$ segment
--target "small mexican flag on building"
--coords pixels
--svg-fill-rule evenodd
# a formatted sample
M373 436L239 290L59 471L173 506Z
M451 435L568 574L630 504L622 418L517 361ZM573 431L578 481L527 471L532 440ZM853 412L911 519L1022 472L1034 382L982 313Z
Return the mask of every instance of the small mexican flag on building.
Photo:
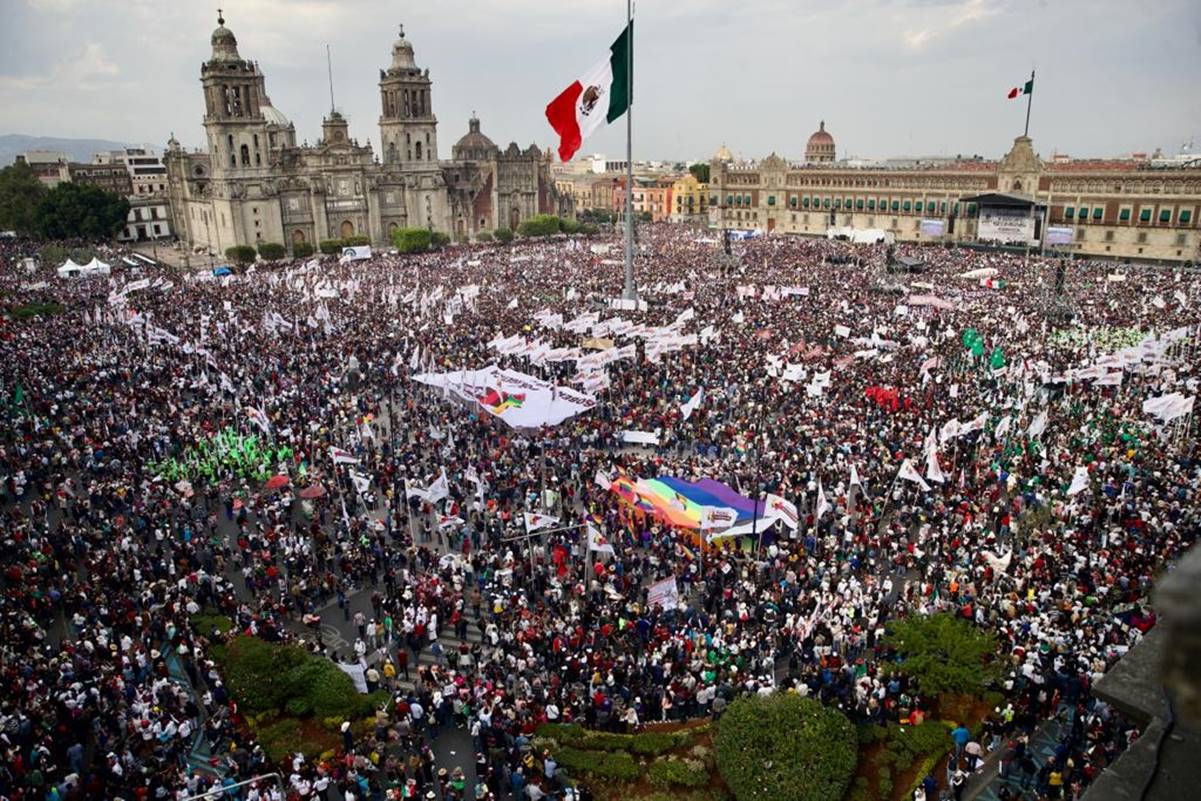
M1015 99L1023 95L1031 95L1033 90L1034 81L1033 77L1021 87L1014 87L1010 89L1007 95L1007 99Z
M630 88L632 84L632 21L612 45L608 56L588 70L546 106L546 117L560 138L558 151L561 161L566 162L578 151L584 140L603 125L614 122L628 110L630 103Z

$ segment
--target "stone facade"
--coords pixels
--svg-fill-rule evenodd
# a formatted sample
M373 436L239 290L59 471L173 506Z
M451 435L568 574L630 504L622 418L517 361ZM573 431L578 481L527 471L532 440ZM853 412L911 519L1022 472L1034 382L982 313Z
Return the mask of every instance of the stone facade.
M482 230L515 225L537 213L571 214L571 199L559 196L550 177L550 155L532 145L523 150L514 143L502 152L479 131L479 119L471 118L468 134L453 148L451 161L438 159L437 127L429 71L418 67L403 28L393 46L390 66L379 73L381 154L351 136L347 120L334 109L323 119L321 139L313 146L297 145L294 125L270 103L258 63L241 58L234 35L221 19L211 38L212 56L201 66L207 151L186 153L172 136L165 159L175 231L192 251L222 253L231 245L279 242L289 246L364 235L375 245L387 245L397 227L427 227L463 240Z
M1065 251L1084 256L1184 262L1201 260L1201 168L1155 168L1148 162L1124 161L1045 163L1034 153L1032 141L1023 135L1000 161L963 161L930 168L892 169L859 168L834 164L792 164L773 154L758 162L741 164L720 158L711 161L710 222L714 227L824 236L828 228L845 226L890 231L900 241L932 241L920 232L922 219L942 219L947 233L933 241L975 242L978 210L963 199L984 193L1005 193L1027 197L1044 211L1046 225L1073 228L1073 241Z

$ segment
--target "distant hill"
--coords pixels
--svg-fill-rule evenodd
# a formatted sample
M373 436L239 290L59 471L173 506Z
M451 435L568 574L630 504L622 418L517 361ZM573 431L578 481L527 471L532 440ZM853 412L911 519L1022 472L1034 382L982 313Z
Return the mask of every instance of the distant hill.
M92 139L80 139L32 136L17 134L0 135L0 167L6 166L12 163L17 155L30 150L48 150L66 153L70 160L82 162L90 162L94 152L126 148L129 144L115 141Z

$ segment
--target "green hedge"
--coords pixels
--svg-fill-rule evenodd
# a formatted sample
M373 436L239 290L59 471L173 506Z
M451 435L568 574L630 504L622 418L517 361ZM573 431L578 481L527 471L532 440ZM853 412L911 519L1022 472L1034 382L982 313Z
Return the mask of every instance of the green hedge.
M665 787L676 785L686 787L700 787L706 785L709 781L709 775L703 766L689 763L684 760L674 758L658 759L651 763L647 773L649 781L656 786Z
M352 236L343 238L341 241L344 247L364 246L372 244L371 238L367 235L362 234L352 235Z
M434 231L431 235L431 247L435 249L445 247L450 244L451 241L450 236L442 232Z
M557 216L546 214L537 214L521 222L518 227L518 233L523 236L530 237L544 237L559 233L561 221Z
M284 258L287 254L286 248L281 243L267 242L258 244L258 253L264 260L275 260Z
M513 231L506 227L497 228L493 233L496 241L506 245L514 240L515 236Z
M343 247L343 240L339 239L330 239L326 240L321 240L319 244L320 252L326 255L331 255L340 253Z
M293 243L292 250L293 256L297 258L303 258L311 256L315 251L313 244L308 242Z
M236 245L225 249L225 256L231 261L239 265L245 266L254 262L256 253L254 247L247 245Z
M191 616L190 621L193 630L206 637L223 636L233 628L233 621L227 616L219 614L199 613Z
M392 237L394 247L402 253L420 253L429 250L432 242L431 230L424 228L402 228L394 231Z
M314 655L297 646L269 643L256 637L241 635L212 650L212 655L219 666L231 693L242 709L249 714L285 711L299 717L311 714L321 717L357 718L373 714L376 708L387 700L387 692L360 695L349 676L328 660Z
M717 768L738 801L841 801L856 767L857 741L855 729L841 712L823 706L815 700L791 694L779 694L767 697L754 696L736 699L722 716L715 741Z
M488 231L480 231L475 236L475 241L483 243L489 243L494 241L494 237L492 233Z
M26 319L34 317L47 317L56 316L63 313L66 309L62 304L55 302L35 302L13 307L10 310L11 316L16 319Z
M623 751L645 756L655 756L688 744L692 739L694 732L688 730L670 733L649 731L631 735L589 730L575 724L544 724L536 729L536 736L551 739L564 746L569 746L584 750L618 752Z
M597 778L624 781L636 781L641 775L641 768L631 755L621 752L602 752L588 751L564 746L555 752L555 757L559 765L567 771L569 775L586 774Z

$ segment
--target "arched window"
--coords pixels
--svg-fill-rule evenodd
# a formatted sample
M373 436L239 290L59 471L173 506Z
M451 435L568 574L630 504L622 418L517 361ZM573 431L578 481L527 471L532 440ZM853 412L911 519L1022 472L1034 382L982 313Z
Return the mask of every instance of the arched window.
M422 160L422 142L419 140L416 144L415 152L416 160Z
M396 147L395 142L391 142L388 144L387 159L388 163L395 163L397 160L397 151Z
M341 222L340 233L343 239L351 237L354 235L355 231L353 223L348 220Z

